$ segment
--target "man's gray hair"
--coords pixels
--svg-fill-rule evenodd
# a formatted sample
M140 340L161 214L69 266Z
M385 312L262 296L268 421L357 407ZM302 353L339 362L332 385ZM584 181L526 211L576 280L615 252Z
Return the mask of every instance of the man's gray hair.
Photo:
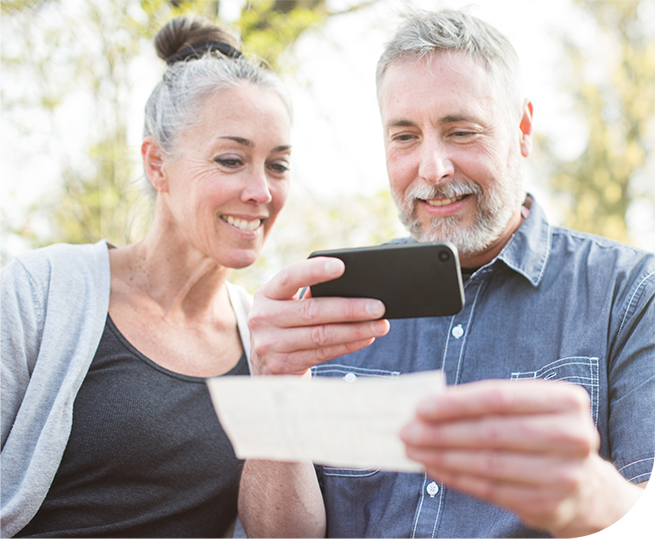
M390 65L403 61L416 61L435 52L460 52L479 62L491 75L501 96L505 92L510 110L520 112L523 102L521 83L521 72L516 51L506 37L488 23L460 11L450 10L443 10L435 12L416 10L405 15L405 19L379 59L376 74L377 91L379 98L383 77Z
M233 59L206 53L202 58L177 62L168 67L161 82L154 89L145 107L144 136L152 136L165 154L174 156L178 137L205 117L202 108L205 100L221 90L245 84L251 84L274 92L282 99L291 119L292 113L291 100L285 87L275 74L244 58Z

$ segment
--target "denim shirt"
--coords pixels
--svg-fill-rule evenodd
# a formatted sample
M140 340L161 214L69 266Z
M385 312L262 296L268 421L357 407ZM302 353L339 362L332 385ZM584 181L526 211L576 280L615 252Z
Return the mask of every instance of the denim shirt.
M529 216L495 260L475 272L465 284L466 306L456 316L392 320L390 332L365 349L316 366L313 375L346 377L351 381L362 376L394 376L410 372L443 368L449 384L460 384L485 379L528 379L565 380L585 387L591 399L591 416L601 436L600 456L614 464L624 478L635 483L650 479L655 449L655 255L599 237L549 225L541 209L533 199ZM315 466L324 496L330 537L549 537L545 532L529 528L509 512L451 489L423 474L390 473L371 469L346 469Z

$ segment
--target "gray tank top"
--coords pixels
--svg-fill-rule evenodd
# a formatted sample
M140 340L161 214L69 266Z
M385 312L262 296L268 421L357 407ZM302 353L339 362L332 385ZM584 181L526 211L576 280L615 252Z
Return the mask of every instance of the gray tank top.
M75 400L72 431L58 471L47 496L34 518L16 537L222 537L232 524L237 514L237 496L243 462L237 459L213 409L204 379L171 372L151 361L132 346L118 330L108 314L104 332L88 373ZM247 361L244 353L229 375L248 375Z

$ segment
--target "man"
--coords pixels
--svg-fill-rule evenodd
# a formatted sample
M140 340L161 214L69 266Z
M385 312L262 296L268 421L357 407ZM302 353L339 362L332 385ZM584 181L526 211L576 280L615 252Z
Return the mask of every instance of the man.
M355 374L408 372L442 368L450 388L420 404L415 420L400 433L409 457L425 465L426 474L400 474L369 470L347 470L302 463L247 461L241 483L240 515L250 536L423 537L576 537L602 530L626 514L641 494L653 468L655 434L655 256L598 237L550 226L537 202L523 188L520 158L529 156L532 143L532 104L522 99L517 57L507 39L487 24L459 12L419 12L408 17L378 63L378 98L383 124L388 170L392 192L414 241L450 240L457 245L465 279L466 307L453 317L382 321L384 307L374 299L297 298L299 288L338 277L345 270L339 260L322 258L302 261L285 269L257 293L251 316L253 374Z

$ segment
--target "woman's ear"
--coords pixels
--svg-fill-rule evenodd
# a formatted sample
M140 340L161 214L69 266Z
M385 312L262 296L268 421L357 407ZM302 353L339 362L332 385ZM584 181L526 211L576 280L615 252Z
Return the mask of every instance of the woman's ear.
M141 148L142 157L146 174L150 182L157 192L168 192L168 187L167 179L164 169L164 156L158 144L152 137L149 136L144 138Z
M528 100L525 101L520 126L521 135L520 142L521 153L524 157L528 157L532 149L532 138L533 116L533 108L532 103Z

